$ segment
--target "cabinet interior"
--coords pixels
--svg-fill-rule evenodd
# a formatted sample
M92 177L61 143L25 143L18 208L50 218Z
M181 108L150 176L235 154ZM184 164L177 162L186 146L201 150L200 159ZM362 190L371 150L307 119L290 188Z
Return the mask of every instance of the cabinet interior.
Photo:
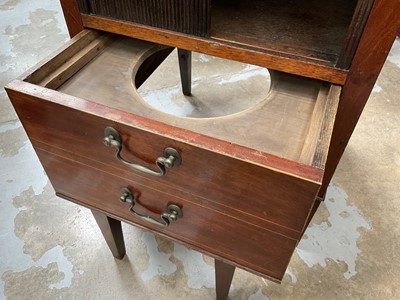
M101 24L101 19L90 19L90 16L105 18L114 21L122 21L126 24L139 24L161 29L162 35L170 35L174 39L174 33L182 33L186 36L200 37L226 45L235 45L248 51L254 50L259 52L330 68L348 69L374 0L306 0L302 1L288 0L189 0L185 1L173 0L166 1L160 0L134 0L130 1L124 0L105 1L77 0L78 6L84 17L84 25L93 28L109 31L110 24ZM162 37L152 36L137 36L139 33L130 32L128 36L147 39L154 42L165 43ZM216 54L212 44L202 46L202 53ZM117 25L111 31L115 33L120 33Z
M211 8L211 21L210 34L211 38L234 43L251 45L253 47L295 56L301 59L310 59L317 60L322 64L334 66L338 59L345 41L350 24L357 4L357 0L308 0L304 1L282 0L236 0L232 1L222 0L213 0Z

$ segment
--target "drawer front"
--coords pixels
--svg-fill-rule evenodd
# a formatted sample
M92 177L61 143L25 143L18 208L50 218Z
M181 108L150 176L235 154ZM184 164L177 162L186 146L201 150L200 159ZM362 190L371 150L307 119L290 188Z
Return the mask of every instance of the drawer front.
M129 21L141 24L180 32L200 36L207 36L208 30L210 15L209 11L210 7L210 0L153 0L116 0L112 1L106 0L77 0L78 6L81 13L97 15L125 21Z
M161 192L150 186L146 186L122 177L115 176L72 160L61 157L40 149L35 149L58 195L77 202L91 208L98 209L122 220L144 227L216 257L231 261L238 266L276 280L281 280L295 248L297 241L227 216L201 205L201 200L197 203L186 201L184 193L170 194ZM120 187L128 187L137 197L138 204L133 208L140 213L151 215L157 219L169 204L174 204L182 208L183 216L166 227L162 227L141 220L129 212L129 205L119 201L120 195Z
M257 225L295 238L299 238L319 187L319 182L292 175L290 161L280 160L284 169L286 163L289 167L284 171L264 167L256 162L260 158L273 163L274 156L253 156L254 161L246 160L239 151L236 158L224 154L224 148L233 147L229 143L201 136L160 123L57 92L23 82L8 85L9 96L27 132L33 143L41 143L53 153L68 152L72 155L77 155L86 159L88 164L102 164L102 170L112 174L123 174L126 178L135 177L137 181L144 180L151 180L152 184L162 190L168 191L183 190L207 200L212 208L239 218L245 216ZM182 164L167 170L167 175L160 177L138 173L114 158L115 149L107 147L103 144L104 130L107 126L112 126L121 133L124 145L121 153L125 159L155 169L154 163L166 147L174 147L182 156ZM298 164L296 172L301 173L302 165ZM236 147L245 151L244 147Z

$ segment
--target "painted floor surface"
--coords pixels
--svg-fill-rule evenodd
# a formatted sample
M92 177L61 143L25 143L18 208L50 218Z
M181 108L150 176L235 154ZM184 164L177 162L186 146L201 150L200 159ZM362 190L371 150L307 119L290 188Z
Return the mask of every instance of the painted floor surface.
M123 225L128 255L120 262L112 257L89 210L56 197L46 176L3 89L0 91L0 299L214 299L214 271L211 258L128 225ZM325 202L320 208L295 252L283 281L280 285L238 269L235 274L229 297L233 299L400 299L400 259L400 183L400 41L397 39L353 136L336 172ZM0 85L3 86L63 44L68 38L58 1L20 0L0 1ZM269 85L268 73L263 69L244 65L235 65L223 70L221 62L215 61L214 67L201 69L200 64L216 59L202 55L195 55L194 81L196 85L210 79L209 74L216 70L224 74L214 80L214 84L238 97L247 95L244 86L251 86L262 95L265 91L259 85ZM177 98L178 84L170 78L148 81L142 89L142 95L155 105L159 105L157 92L169 93L171 100L161 105L176 106L175 114L192 114L198 107ZM230 83L245 82L242 89L234 90L235 86ZM171 56L169 64L174 65L177 59ZM257 94L250 100L258 102Z

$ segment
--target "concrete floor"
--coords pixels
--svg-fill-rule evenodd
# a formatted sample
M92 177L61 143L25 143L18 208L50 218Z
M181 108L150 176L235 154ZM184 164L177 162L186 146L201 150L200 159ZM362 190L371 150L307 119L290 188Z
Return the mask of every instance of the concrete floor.
M4 90L0 88L0 299L214 299L214 276L211 258L157 237L150 233L128 226L123 227L126 239L127 255L122 261L115 260L111 255L89 211L64 200L57 198L9 102ZM400 183L400 84L400 41L397 40L330 186L326 202L321 206L294 254L281 286L241 270L236 271L230 294L230 299L400 299L400 259ZM63 44L68 38L58 1L42 0L0 0L0 86L4 85ZM252 81L261 72L256 68L254 75L241 73L224 75L232 78L242 77ZM197 55L197 61L209 59Z

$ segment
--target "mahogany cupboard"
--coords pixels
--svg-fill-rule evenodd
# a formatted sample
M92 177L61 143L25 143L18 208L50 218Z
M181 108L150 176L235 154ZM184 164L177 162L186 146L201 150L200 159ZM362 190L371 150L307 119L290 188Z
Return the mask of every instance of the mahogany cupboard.
M282 279L291 256L306 227L324 196L326 189L371 91L400 26L400 1L386 0L310 0L304 1L282 0L179 0L123 1L65 0L61 2L71 39L63 48L5 87L7 92L58 195L91 209L114 256L122 259L125 250L120 220L146 229L209 255L215 258L217 299L226 299L236 266L278 282ZM252 108L226 117L196 119L172 116L147 106L136 90L174 49L178 48L183 94L191 95L191 50L269 68L271 76L271 87L266 100Z

